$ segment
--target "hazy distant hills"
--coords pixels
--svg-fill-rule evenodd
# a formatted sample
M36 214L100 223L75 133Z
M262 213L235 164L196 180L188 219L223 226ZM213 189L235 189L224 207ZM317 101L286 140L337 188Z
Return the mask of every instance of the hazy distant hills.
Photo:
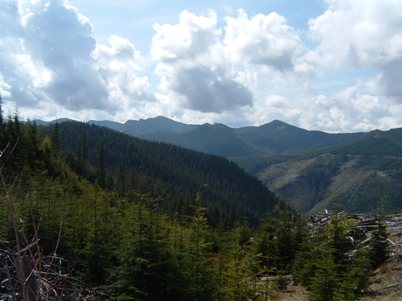
M158 117L138 120L129 120L124 123L120 123L111 121L97 121L91 120L88 123L109 128L133 136L154 141L165 142L203 152L231 158L233 157L252 156L270 154L290 154L313 148L330 146L353 139L362 135L362 133L344 134L331 134L319 131L310 131L293 126L277 120L271 122L257 127L252 127L232 128L222 124L208 124L198 125L181 123L159 115ZM47 123L37 119L36 123L42 125ZM59 119L59 123L69 119Z
M275 120L269 123L256 127L231 128L221 124L206 124L198 126L187 132L179 133L152 133L141 137L146 139L166 142L201 151L227 157L253 156L267 154L288 154L311 148L327 146L350 140L362 134L330 134L318 131L310 131L299 128L280 121Z
M111 121L96 121L92 120L88 123L110 128L133 136L139 137L150 134L157 133L182 133L187 132L197 127L196 125L191 125L178 122L162 116L158 116L158 117L146 119L136 120L129 120L124 123L120 123Z

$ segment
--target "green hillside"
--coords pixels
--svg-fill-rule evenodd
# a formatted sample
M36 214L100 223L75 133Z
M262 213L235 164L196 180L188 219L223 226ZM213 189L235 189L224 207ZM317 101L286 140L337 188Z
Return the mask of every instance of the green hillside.
M319 131L310 131L290 125L284 122L276 120L258 127L247 127L236 129L236 133L244 140L260 149L265 153L280 154L286 154L299 152L303 150L334 145L353 139L361 135L361 133L343 134L331 134Z
M206 153L227 157L234 157L248 155L255 155L263 153L259 148L247 142L236 134L235 130L222 124L204 124L188 132L176 134L174 133L157 133L141 136L143 138L155 141L161 141L199 151Z
M121 194L132 189L145 193L151 192L154 196L162 196L161 205L170 215L183 210L189 214L196 193L201 192L203 196L203 206L208 207L207 215L212 223L222 222L232 224L244 217L253 223L257 222L262 215L273 207L274 201L274 195L257 180L243 171L235 164L223 158L192 151L169 144L146 141L104 128L77 122L66 122L58 125L60 145L77 172L107 188L118 187Z
M402 129L394 129L386 132L374 131L343 144L329 148L313 150L296 157L282 157L276 160L267 158L263 158L250 164L250 160L237 160L238 164L243 164L250 171L257 175L260 180L275 192L287 199L296 208L310 212L315 212L326 208L330 209L337 205L349 212L369 212L378 211L381 206L388 212L402 211Z
M286 289L290 272L303 285L310 288L310 297L324 294L342 299L358 299L369 285L367 274L387 258L386 249L376 247L387 238L379 220L378 236L369 246L369 253L352 252L354 246L345 243L354 225L340 215L333 215L329 226L309 233L304 218L277 199L274 207L273 195L258 182L224 159L160 143L149 143L105 128L74 122L57 123L47 129L28 122L22 124L17 116L3 121L0 106L0 179L2 183L0 197L0 300L167 300L184 301L188 300L223 301L272 299ZM224 219L214 201L224 200L239 209L230 211L233 216ZM240 209L252 216L259 209L259 227L250 228L245 219L239 220ZM322 292L322 274L336 277L336 286ZM175 198L183 205L171 212ZM211 223L206 217L220 216L219 222ZM332 266L323 265L323 259L330 262ZM229 200L223 197L229 192ZM175 195L169 195L170 188Z
M230 158L237 157L250 157L273 154L278 155L291 154L317 147L325 147L337 144L353 139L362 135L361 133L345 134L330 134L318 131L308 131L276 120L258 127L231 128L221 124L207 124L195 127L189 131L181 133L164 132L166 133L154 132L140 137L151 140L162 141L200 151Z

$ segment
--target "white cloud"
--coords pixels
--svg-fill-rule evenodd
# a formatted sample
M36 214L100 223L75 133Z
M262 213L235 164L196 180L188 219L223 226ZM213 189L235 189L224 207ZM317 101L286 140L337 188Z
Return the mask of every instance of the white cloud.
M24 30L20 22L20 18L18 6L15 1L2 1L0 4L0 77L1 80L0 91L5 98L12 97L16 99L18 105L31 105L35 103L37 97L41 96L34 85L40 82L39 75L34 82L31 77L33 72L32 67L33 63L31 57L24 52L23 45L23 40ZM37 68L39 72L40 67Z
M77 9L62 0L46 1L24 1L8 0L0 2L0 92L5 99L27 112L37 112L37 108L54 112L61 112L66 115L76 114L82 116L88 116L83 111L91 112L99 117L104 110L109 117L120 111L127 112L140 101L156 101L147 76L137 76L142 69L143 58L130 41L116 36L111 37L108 45L98 44L92 33L92 26L88 18L79 13Z
M341 90L335 93L326 95L315 91L308 85L305 86L305 91L304 95L296 98L291 98L280 95L269 95L264 99L256 101L253 108L253 112L247 112L247 117L250 122L254 124L262 124L270 120L277 119L311 130L321 130L331 132L345 132L368 131L372 130L376 128L384 130L400 126L400 117L402 113L402 105L380 95L379 91L381 88L381 78L377 76L367 81L361 81L354 85L348 86Z
M264 66L272 70L283 72L300 72L304 73L310 70L303 56L305 52L301 44L301 40L295 30L287 24L287 20L282 16L274 12L267 15L258 14L250 18L244 10L238 10L238 17L226 17L226 22L224 42L226 47L226 51L231 55L236 62L246 62L250 64Z
M400 1L394 0L377 1L373 0L356 0L352 1L336 0L327 0L328 8L322 15L310 21L310 34L318 43L317 53L321 58L322 65L328 66L342 66L349 65L361 68L372 68L380 73L382 77L382 91L384 95L402 103L402 84L400 74L402 62L402 6Z
M113 108L108 101L108 93L105 84L98 71L92 53L96 46L96 42L92 35L92 26L86 19L79 15L75 9L58 0L49 2L40 2L34 6L35 10L26 21L25 28L24 45L34 60L40 60L51 73L51 79L43 89L46 94L56 102L71 110L79 110L85 108L94 108L109 109Z
M328 8L323 14L314 19L310 20L310 32L313 38L318 41L320 54L325 58L326 63L332 62L336 64L348 63L360 66L375 66L384 64L399 58L402 50L402 7L400 1L396 0L386 0L382 1L370 0L356 0L352 1L336 0L327 0Z
M118 36L112 36L109 40L109 45L98 44L94 53L94 57L98 66L101 75L110 94L110 98L122 108L124 109L136 104L139 101L149 101L153 102L157 100L151 90L149 80L147 76L140 77L137 74L142 71L142 63L144 60L141 56L140 52L136 50L134 45L128 40Z
M0 92L6 101L11 101L30 117L63 116L85 119L102 118L119 120L164 115L188 122L227 122L233 125L260 124L279 119L304 127L332 131L350 131L401 126L402 106L402 6L399 0L325 0L326 10L319 16L310 20L308 30L304 32L291 26L286 18L274 12L263 14L247 14L245 10L230 10L231 16L219 16L211 9L201 16L185 10L180 13L177 23L155 24L150 53L141 54L130 40L114 35L100 42L96 40L90 21L65 0L44 1L4 0L0 2ZM310 88L303 91L303 84Z
M300 116L304 113L305 108L300 107L297 103L292 102L285 97L281 95L274 94L270 94L265 97L265 99L260 100L255 103L252 111L247 112L248 120L253 124L260 125L275 119L284 121L293 124L298 125Z
M217 22L217 16L215 12L211 10L206 16L198 16L185 10L179 14L179 24L157 24L154 26L155 34L152 40L152 55L156 60L168 63L183 60L197 60L201 56L209 55L211 50L219 41L220 31L216 28Z
M161 80L161 87L165 94L171 94L172 101L188 109L204 112L212 112L219 113L251 105L253 101L253 93L237 79L244 75L234 69L230 60L225 57L224 49L220 37L221 31L217 27L217 16L212 10L205 16L198 16L184 10L180 15L178 24L173 25L169 24L158 25L154 27L156 32L152 41L152 53L154 58L158 63L156 71Z
M388 98L382 97L378 91L380 88L380 78L376 77L366 82L360 82L356 85L347 87L339 92L329 96L319 95L311 95L310 100L306 99L305 103L311 102L311 112L303 115L299 124L312 128L326 130L332 132L368 131L376 128L381 129L388 129L393 127L397 127L400 122L400 115L402 112L402 105L394 102Z

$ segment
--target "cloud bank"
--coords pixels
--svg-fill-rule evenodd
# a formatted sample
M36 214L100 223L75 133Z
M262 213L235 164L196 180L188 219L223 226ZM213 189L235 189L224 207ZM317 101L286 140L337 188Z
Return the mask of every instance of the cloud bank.
M213 9L198 15L187 10L179 12L177 22L154 24L154 36L149 38L150 52L141 53L132 41L114 34L100 43L96 37L91 22L66 0L32 1L5 0L0 2L0 92L4 100L15 103L22 112L27 111L33 116L51 118L64 116L86 119L108 118L122 121L129 119L164 115L188 122L226 122L237 125L261 124L277 118L306 128L333 131L353 131L402 126L402 6L398 0L325 0L322 13L309 21L305 30L292 27L285 16L275 12L251 14L240 8L231 15L219 17Z

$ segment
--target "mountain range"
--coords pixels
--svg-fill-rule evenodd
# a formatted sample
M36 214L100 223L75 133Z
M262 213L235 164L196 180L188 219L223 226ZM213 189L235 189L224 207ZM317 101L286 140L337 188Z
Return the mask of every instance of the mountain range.
M319 131L310 131L276 120L260 126L252 126L237 128L232 128L220 123L211 124L207 123L200 125L181 123L162 116L153 118L136 120L129 120L124 123L120 123L112 121L98 121L92 120L87 123L109 128L136 137L153 141L164 142L207 153L230 158L248 156L286 154L292 154L309 149L334 145L362 136L364 133L338 134L332 134ZM43 125L47 123L39 120L35 123ZM58 119L59 124L69 119Z
M380 207L388 211L402 211L402 129L394 129L387 131L376 130L369 132L331 134L320 131L310 131L276 120L263 125L238 128L232 128L222 124L206 124L198 125L181 123L161 116L144 120L128 121L124 124L108 121L90 121L89 123L109 128L144 139L168 143L203 152L229 158L261 181L270 189L291 203L295 208L311 213L327 208L339 207L352 212L367 212L378 211Z

